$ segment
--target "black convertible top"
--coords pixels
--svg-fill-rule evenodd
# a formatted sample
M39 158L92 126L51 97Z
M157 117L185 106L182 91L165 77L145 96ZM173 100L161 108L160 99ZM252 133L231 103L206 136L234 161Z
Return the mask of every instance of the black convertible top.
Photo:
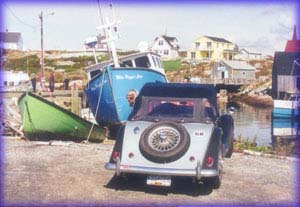
M142 106L142 97L153 97L174 98L207 98L213 106L217 109L217 103L216 90L214 86L210 84L193 84L171 83L162 83L158 82L160 83L148 83L144 85L135 101L134 108L132 113L130 117L131 117L138 113Z
M216 90L214 86L210 84L190 84L170 83L148 83L144 85L139 94L139 96L148 96L161 97L165 97L192 98L205 98L209 99L212 104L215 105L217 104Z

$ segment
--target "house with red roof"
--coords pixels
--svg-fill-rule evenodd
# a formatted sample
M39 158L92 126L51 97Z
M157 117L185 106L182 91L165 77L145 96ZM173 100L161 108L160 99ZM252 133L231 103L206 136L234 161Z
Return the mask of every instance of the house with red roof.
M293 38L292 40L288 40L285 48L285 52L300 52L300 40L297 39L296 26L296 24L294 27Z

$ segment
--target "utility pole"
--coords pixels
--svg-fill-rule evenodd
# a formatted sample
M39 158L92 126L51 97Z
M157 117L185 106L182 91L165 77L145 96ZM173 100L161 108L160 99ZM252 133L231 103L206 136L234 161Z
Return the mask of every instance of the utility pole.
M41 69L40 73L41 83L40 82L42 90L46 89L45 88L44 83L45 83L44 64L44 42L43 38L44 40L43 33L43 23L44 17L43 12L42 10L39 16L39 17L41 24L41 59L40 61ZM47 15L54 15L54 12L52 12Z
M43 40L43 12L42 10L39 16L41 24L41 55L40 66L41 64L40 78L41 84L40 82L42 90L44 90L44 84L45 80L44 75L44 55Z

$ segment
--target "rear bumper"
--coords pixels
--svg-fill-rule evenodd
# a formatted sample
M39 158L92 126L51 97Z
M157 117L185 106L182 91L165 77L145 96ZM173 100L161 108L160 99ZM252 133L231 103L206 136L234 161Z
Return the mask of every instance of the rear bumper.
M118 163L106 163L104 167L108 170L116 171L117 176L118 175L122 172L127 173L148 174L153 175L158 175L177 176L195 177L199 180L202 177L211 177L218 176L219 174L218 170L212 169L201 169L200 163L198 163L196 168L194 169L181 169L161 168L145 167L139 166L135 166L121 165L117 162Z

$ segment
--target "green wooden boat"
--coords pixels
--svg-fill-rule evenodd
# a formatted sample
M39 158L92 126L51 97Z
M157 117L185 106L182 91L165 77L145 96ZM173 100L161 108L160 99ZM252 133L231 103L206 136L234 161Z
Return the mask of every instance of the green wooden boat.
M32 140L49 140L66 139L76 141L81 141L86 140L89 135L91 129L93 124L90 122L57 105L37 95L30 92L26 92L19 98L18 103L20 110L22 114L23 122L23 129L25 136ZM97 125L95 124L90 135L89 140L99 142L105 140L105 130Z

